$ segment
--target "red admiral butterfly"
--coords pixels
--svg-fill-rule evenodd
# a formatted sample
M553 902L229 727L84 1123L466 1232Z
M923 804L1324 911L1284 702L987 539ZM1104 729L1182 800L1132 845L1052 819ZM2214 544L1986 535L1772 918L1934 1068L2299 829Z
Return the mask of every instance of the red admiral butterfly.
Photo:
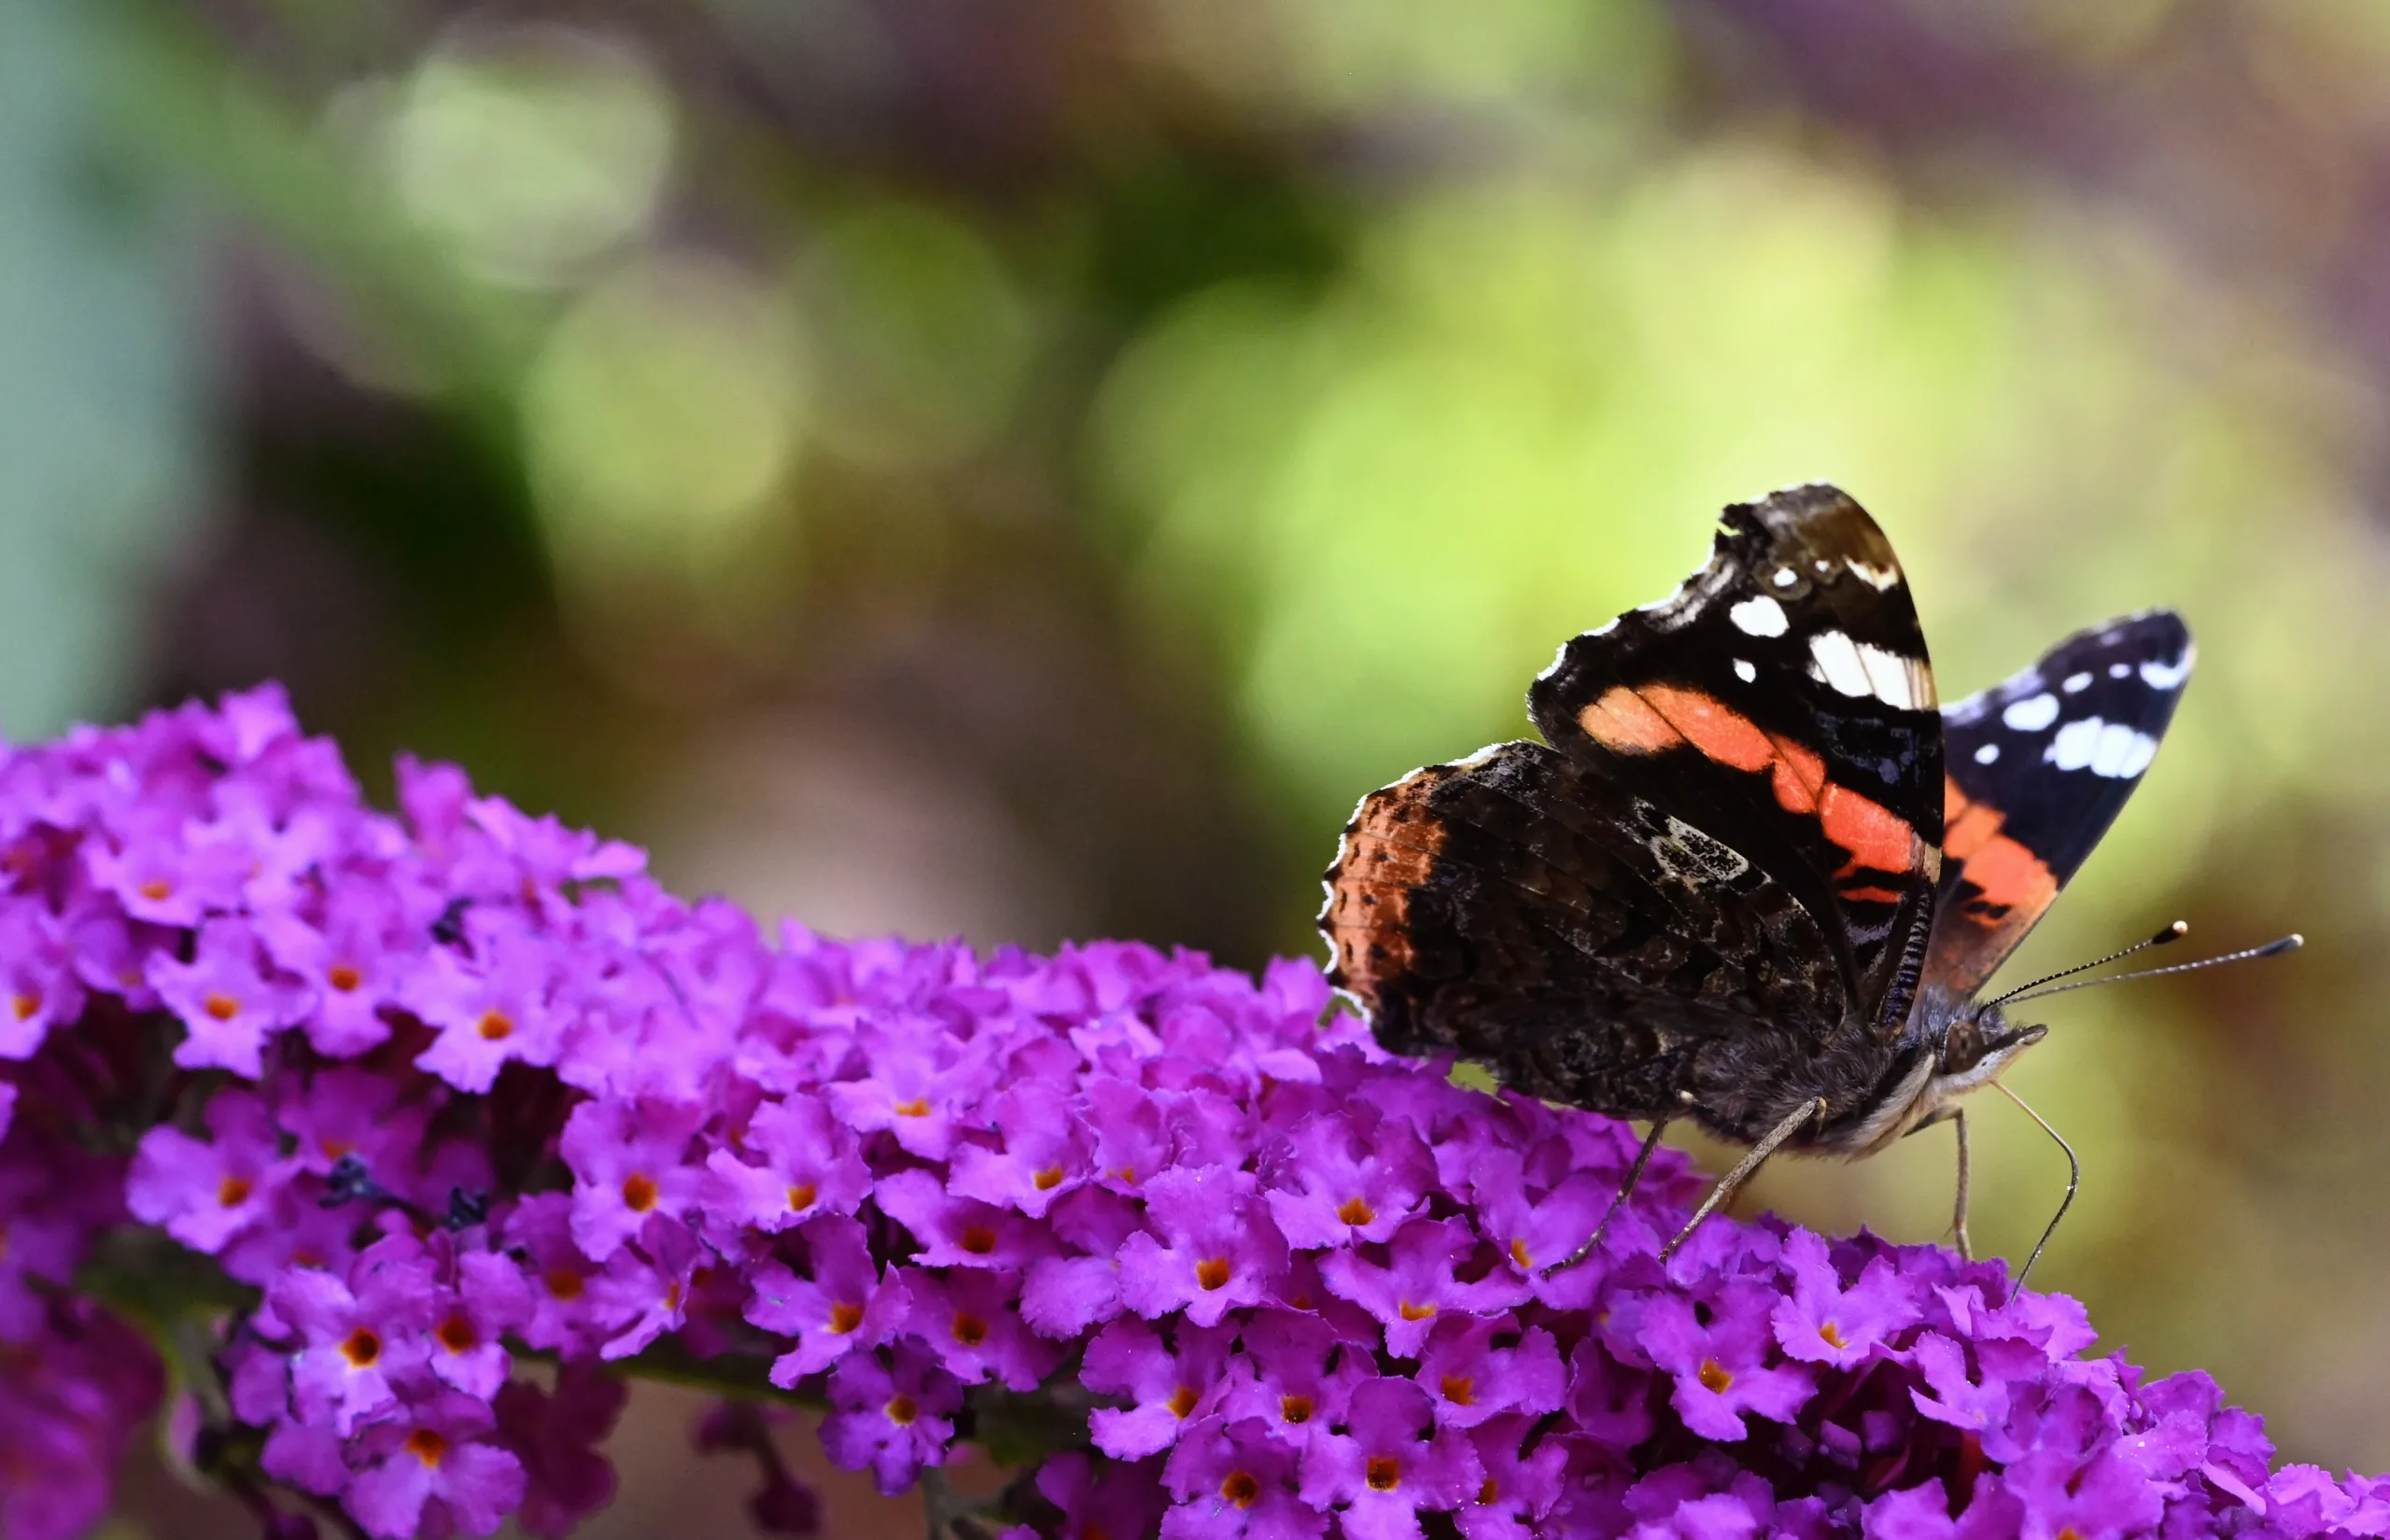
M1725 509L1710 562L1672 596L1569 640L1527 693L1530 717L1545 741L1513 741L1417 772L1363 799L1326 876L1332 982L1370 1011L1379 1042L1399 1054L1456 1053L1523 1093L1654 1125L1625 1184L1631 1191L1667 1122L1681 1116L1753 1151L1706 1201L1672 1248L1779 1146L1860 1156L1946 1119L1959 1125L1958 1240L1967 1247L1964 1094L1989 1084L2046 1032L1975 997L2098 842L2151 762L2193 664L2190 635L2173 611L2146 610L2070 637L2004 684L1942 708L1908 587L1887 538L1853 499L1818 484Z

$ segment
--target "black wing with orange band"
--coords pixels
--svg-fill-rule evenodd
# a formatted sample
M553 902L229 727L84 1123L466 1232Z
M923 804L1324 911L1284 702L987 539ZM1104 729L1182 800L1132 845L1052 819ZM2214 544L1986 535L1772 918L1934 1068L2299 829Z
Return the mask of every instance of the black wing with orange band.
M1878 1036L1897 1035L1908 1016L1935 901L1943 831L1943 732L1927 651L1905 579L1887 539L1859 505L1832 486L1805 486L1725 510L1710 562L1673 596L1571 640L1529 692L1530 715L1551 743L1605 779L1740 853L1817 918L1844 980L1852 1020Z
M2021 942L2105 833L2152 761L2190 673L2195 651L2186 626L2174 611L2157 609L2128 616L2067 637L2034 665L1991 689L1952 704L1945 713L1945 856L1941 896L1925 967L1926 985L1961 1000L1975 994Z

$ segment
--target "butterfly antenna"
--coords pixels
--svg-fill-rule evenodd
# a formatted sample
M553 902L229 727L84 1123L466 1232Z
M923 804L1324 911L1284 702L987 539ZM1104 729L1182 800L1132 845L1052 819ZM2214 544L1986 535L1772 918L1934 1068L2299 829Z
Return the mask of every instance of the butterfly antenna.
M2183 937L2187 931L2187 922L2177 920L2151 937L2093 960L2074 966L2011 990L1985 1003L1986 1008L2002 1004L2061 979L2105 966L2147 949L2167 945Z
M2304 937L2295 932L2263 945L2195 961L2069 983L2044 989L2039 985L2028 987L2031 992L2002 997L2003 1001L2036 999L2087 987L2186 973L2234 962L2280 955L2299 949Z
M2079 1188L2080 1173L2079 1160L2068 1141L2045 1119L2003 1083L1996 1080L1991 1084L2017 1105L2058 1143L2070 1164L2070 1175L2066 1192L2058 1210L2046 1226L2012 1286L2009 1295L2011 1304L2021 1293L2027 1280L2074 1200Z

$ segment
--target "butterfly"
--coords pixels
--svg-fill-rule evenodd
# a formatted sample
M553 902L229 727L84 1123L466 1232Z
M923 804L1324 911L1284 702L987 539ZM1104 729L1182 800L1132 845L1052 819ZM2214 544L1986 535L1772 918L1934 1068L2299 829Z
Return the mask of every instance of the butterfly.
M2177 613L2149 609L2070 636L2003 684L1943 707L1907 581L1888 539L1859 504L1832 485L1804 485L1724 510L1710 560L1672 595L1570 639L1527 692L1528 713L1542 739L1508 742L1413 774L1363 798L1326 876L1330 981L1367 1011L1379 1042L1401 1055L1456 1055L1525 1094L1653 1125L1618 1199L1623 1204L1668 1123L1682 1117L1752 1152L1711 1194L1669 1251L1779 1147L1863 1156L1922 1127L1955 1122L1961 1163L1955 1236L1967 1251L1964 1096L1995 1081L2046 1029L2015 1022L1983 990L2097 844L2151 763L2193 666L2193 640Z

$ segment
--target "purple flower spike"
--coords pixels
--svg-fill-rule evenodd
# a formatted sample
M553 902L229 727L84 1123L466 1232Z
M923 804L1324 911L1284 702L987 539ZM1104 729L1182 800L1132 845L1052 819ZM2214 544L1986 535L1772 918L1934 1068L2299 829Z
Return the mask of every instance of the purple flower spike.
M214 1260L158 1269L161 1311L245 1425L228 1467L268 1533L559 1534L604 1503L614 1476L602 1452L625 1380L691 1369L749 1408L715 1430L764 1466L753 1515L768 1530L813 1527L820 1514L768 1435L770 1387L827 1400L819 1436L836 1463L898 1492L943 1463L959 1431L1001 1452L1056 1435L1081 1445L1011 1482L1005 1540L2193 1540L2390 1535L2390 1482L2274 1463L2253 1415L2196 1373L2144 1384L2073 1300L2012 1293L2004 1267L1926 1248L1715 1216L1660 1266L1701 1180L1683 1156L1662 1151L1622 1206L1600 1255L1548 1272L1588 1237L1614 1197L1638 1141L1614 1120L1452 1085L1439 1066L1387 1055L1312 965L1281 961L1258 978L1132 942L1040 956L891 939L842 943L785 924L774 939L719 900L684 903L627 848L477 795L460 771L404 763L399 814L363 802L332 745L300 735L277 691L0 750L0 1533L70 1540L100 1520L129 1430L152 1415L161 1368L130 1331L73 1292L130 1218ZM194 1453L218 1435L195 1399L167 1421ZM163 1297L208 1267L243 1289Z

